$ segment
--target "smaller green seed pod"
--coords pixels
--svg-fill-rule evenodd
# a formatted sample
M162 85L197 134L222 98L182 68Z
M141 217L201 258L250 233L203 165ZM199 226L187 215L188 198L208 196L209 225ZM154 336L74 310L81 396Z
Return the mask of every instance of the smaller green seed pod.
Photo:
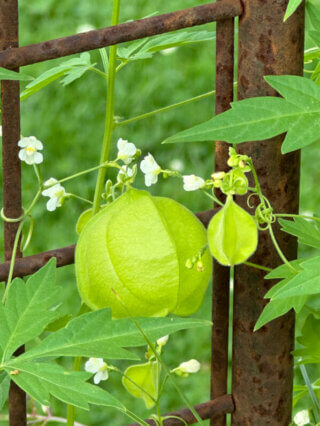
M240 207L234 202L232 196L228 196L226 203L223 207L210 221L208 229L208 236L209 246L211 253L216 260L223 265L227 266L231 266L243 263L254 253L257 247L258 239L258 229L253 217Z

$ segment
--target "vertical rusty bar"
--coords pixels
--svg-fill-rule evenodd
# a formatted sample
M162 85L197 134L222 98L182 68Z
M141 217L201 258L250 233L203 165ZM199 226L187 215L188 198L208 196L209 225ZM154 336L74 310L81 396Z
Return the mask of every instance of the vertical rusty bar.
M6 217L14 218L18 217L22 214L21 199L21 175L20 162L18 158L18 148L17 143L20 137L20 117L19 82L15 81L2 81L1 86L2 110L2 134L3 186L4 213ZM18 0L0 0L0 49L3 50L14 47L18 47ZM21 426L26 425L26 402L25 393L11 381L9 396L9 416L10 426ZM14 241L18 225L17 223L6 223L4 225L4 246L5 260L10 260ZM24 348L20 348L17 352L16 355L22 352ZM21 253L16 253L20 257Z
M228 377L228 341L229 319L229 301L230 269L222 266L218 262L214 261L212 305L212 320L213 324L212 333L211 383L211 400L227 393ZM227 19L216 23L216 84L215 113L218 114L223 112L230 108L230 103L233 99L234 59L234 19ZM227 166L228 152L228 144L220 141L215 141L215 171L225 171ZM214 416L211 420L211 426L225 426L226 422L226 415ZM219 190L216 195L221 198L221 192Z
M265 304L264 295L273 284L263 279L264 273L252 268L243 266L236 268L235 277L233 340L233 393L236 409L232 419L232 425L251 426L278 425L284 426L290 424L291 419L293 370L293 360L290 354L294 345L294 316L292 312L268 324L257 332L253 332L254 326ZM263 76L289 74L301 75L303 67L304 31L304 5L284 24L283 19L288 0L244 0L244 12L239 21L238 99L277 94L263 81ZM246 143L239 145L239 151L252 157L264 192L277 212L298 212L299 184L300 152L296 152L283 156L280 151L283 135L267 141ZM262 232L260 238L258 250L252 258L253 262L273 268L281 263L267 232ZM293 259L298 251L295 240L275 229L278 242L288 258ZM245 207L245 202L239 197L237 201Z

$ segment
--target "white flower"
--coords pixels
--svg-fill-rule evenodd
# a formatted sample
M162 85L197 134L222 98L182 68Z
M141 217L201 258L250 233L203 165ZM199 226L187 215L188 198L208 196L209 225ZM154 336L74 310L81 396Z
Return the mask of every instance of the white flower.
M191 359L191 360L181 363L178 368L182 373L188 373L186 374L193 373L197 373L200 369L201 365L200 364L197 360L193 359Z
M141 171L145 174L145 184L148 188L149 187L153 184L157 183L158 179L158 176L161 172L162 171L160 166L158 165L153 156L150 153L141 161L140 166Z
M104 359L100 358L90 358L85 364L85 370L88 372L95 374L94 377L94 382L95 384L99 384L101 380L107 380L109 376L107 363L102 360Z
M77 27L76 32L77 33L82 33L90 31L95 30L95 27L90 24L86 23L84 24L83 24Z
M21 139L18 143L18 146L21 148L19 152L19 156L20 160L25 162L29 165L42 163L43 159L43 155L37 151L44 149L43 148L43 144L33 136L29 136L31 137L25 137Z
M0 125L0 137L2 137L2 125Z
M137 151L137 149L134 144L120 138L117 143L118 151L118 156L117 158L121 160L126 164L130 164L132 161Z
M182 172L184 168L184 164L182 160L178 159L173 159L169 164L169 168L173 170L178 170L176 171Z
M204 179L193 174L191 175L184 175L183 178L183 189L186 191L194 191L204 187L205 183Z
M133 168L132 168L126 165L124 167L123 165L119 172L117 176L117 182L120 183L124 183L134 176L136 172L137 168L137 167L135 164Z
M63 197L67 194L64 188L56 179L52 178L51 178L45 182L44 186L49 188L42 191L42 195L50 198L46 205L48 211L52 211L56 210L57 207L61 207L62 205L62 201Z
M157 341L157 345L163 347L161 346L165 346L168 341L169 337L169 335L165 335L167 336L164 336L158 339Z
M134 172L132 167L127 166L123 166L119 171L118 176L121 175L127 175L128 177L132 177Z
M304 410L297 413L294 418L294 421L297 426L303 426L311 422L310 421L308 410Z

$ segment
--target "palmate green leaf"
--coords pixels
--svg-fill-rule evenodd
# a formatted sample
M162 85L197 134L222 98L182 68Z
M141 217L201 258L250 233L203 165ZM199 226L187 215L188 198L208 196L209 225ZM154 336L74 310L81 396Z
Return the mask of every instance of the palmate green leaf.
M320 47L320 31L311 31L310 30L309 35L318 47L319 45Z
M304 56L304 63L309 63L316 59L320 59L320 48L316 47L309 49L305 51ZM319 34L320 36L320 33Z
M130 43L129 47L119 47L117 53L118 58L130 61L151 58L155 53L169 48L182 46L207 41L215 39L217 33L200 30L202 31L188 31L168 33L154 37L150 39L145 39Z
M70 59L48 70L43 73L26 86L25 90L20 94L20 100L23 100L27 98L40 90L46 86L69 73L71 73L79 67L89 69L91 65L90 60L90 54L87 52L80 54L80 57ZM81 75L75 78L79 78L82 74Z
M18 347L38 336L44 330L46 326L56 318L56 313L51 307L57 303L59 296L59 289L55 282L56 260L52 259L41 269L29 278L26 284L22 279L15 279L12 283L5 306L0 305L0 345L2 349L4 360L8 359Z
M279 222L281 226L281 230L294 236L298 237L298 243L303 244L316 248L320 248L320 230L316 223L302 218L294 218L294 221L279 219Z
M318 31L320 27L320 4L319 0L308 0L306 3L306 11L314 29Z
M284 315L293 308L297 314L301 310L306 301L306 296L291 297L284 299L277 299L273 300L272 297L284 287L290 279L297 275L285 264L283 264L266 275L265 279L283 279L271 288L265 297L271 299L262 312L255 326L254 331L259 329L266 324L274 319ZM304 260L298 259L289 263L297 270L301 270L299 265Z
M25 360L40 359L50 357L54 358L62 356L72 356L99 357L107 359L127 359L136 360L140 358L137 355L123 348L128 347L133 347L142 346L146 344L145 340L131 319L112 320L110 309L100 309L80 316L70 321L66 327L48 336L38 345L20 356L18 362ZM138 323L152 342L163 336L180 330L210 325L209 321L202 320L191 318L139 318Z
M288 280L283 287L279 289L276 293L272 294L272 299L284 299L289 297L300 296L306 296L319 293L320 291L320 256L316 256L306 260L303 260L300 265L302 270L298 272L295 276ZM270 291L265 297L270 297Z
M289 1L284 18L284 22L292 15L303 1L304 0L289 0Z
M116 407L120 409L124 409L123 405L117 399L107 392L96 386L90 384L85 382L91 377L91 373L81 372L69 372L57 364L49 363L41 363L20 361L15 363L14 368L9 361L4 367L5 371L9 374L12 380L29 395L41 404L48 406L50 405L50 395L67 404L71 404L77 407L87 410L89 409L89 404Z
M297 338L298 342L305 348L295 350L293 353L296 356L302 357L302 363L316 363L320 362L320 320L313 317L313 315L309 315L306 320L304 325L302 329L302 335Z
M306 78L295 76L267 76L266 81L285 98L271 97L252 98L232 103L232 108L224 113L219 115L204 123L198 125L168 138L164 143L191 142L201 141L224 140L231 143L238 143L249 141L265 140L285 132L287 132L282 148L283 153L294 151L310 144L318 140L320 132L320 87L312 81Z
M18 73L14 71L6 69L7 68L0 67L0 80L12 80L27 81L35 79L31 76L21 72Z
M9 388L10 384L10 377L3 371L1 371L0 374L0 410L2 410L3 406L5 403L8 397Z

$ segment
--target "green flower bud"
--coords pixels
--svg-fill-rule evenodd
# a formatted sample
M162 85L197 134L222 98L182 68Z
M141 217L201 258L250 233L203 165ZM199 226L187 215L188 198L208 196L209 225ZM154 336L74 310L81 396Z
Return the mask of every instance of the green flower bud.
M258 229L253 217L240 207L233 201L232 196L228 196L227 201L223 208L211 219L208 229L208 235L209 247L212 254L222 265L231 266L245 262L255 251L258 243Z
M127 317L129 311L132 316L164 316L171 312L177 315L189 315L197 311L202 301L211 273L211 257L207 250L201 259L206 270L200 275L195 268L190 270L185 267L186 260L190 258L206 244L206 232L200 221L182 205L168 198L153 197L146 191L131 189L118 198L89 220L81 232L76 250L75 263L78 288L83 301L92 309L111 307L114 318Z
M244 173L242 169L238 168L236 168L227 173L222 182L221 189L225 194L229 194L231 195L235 194L242 195L246 194L248 190L248 180Z

